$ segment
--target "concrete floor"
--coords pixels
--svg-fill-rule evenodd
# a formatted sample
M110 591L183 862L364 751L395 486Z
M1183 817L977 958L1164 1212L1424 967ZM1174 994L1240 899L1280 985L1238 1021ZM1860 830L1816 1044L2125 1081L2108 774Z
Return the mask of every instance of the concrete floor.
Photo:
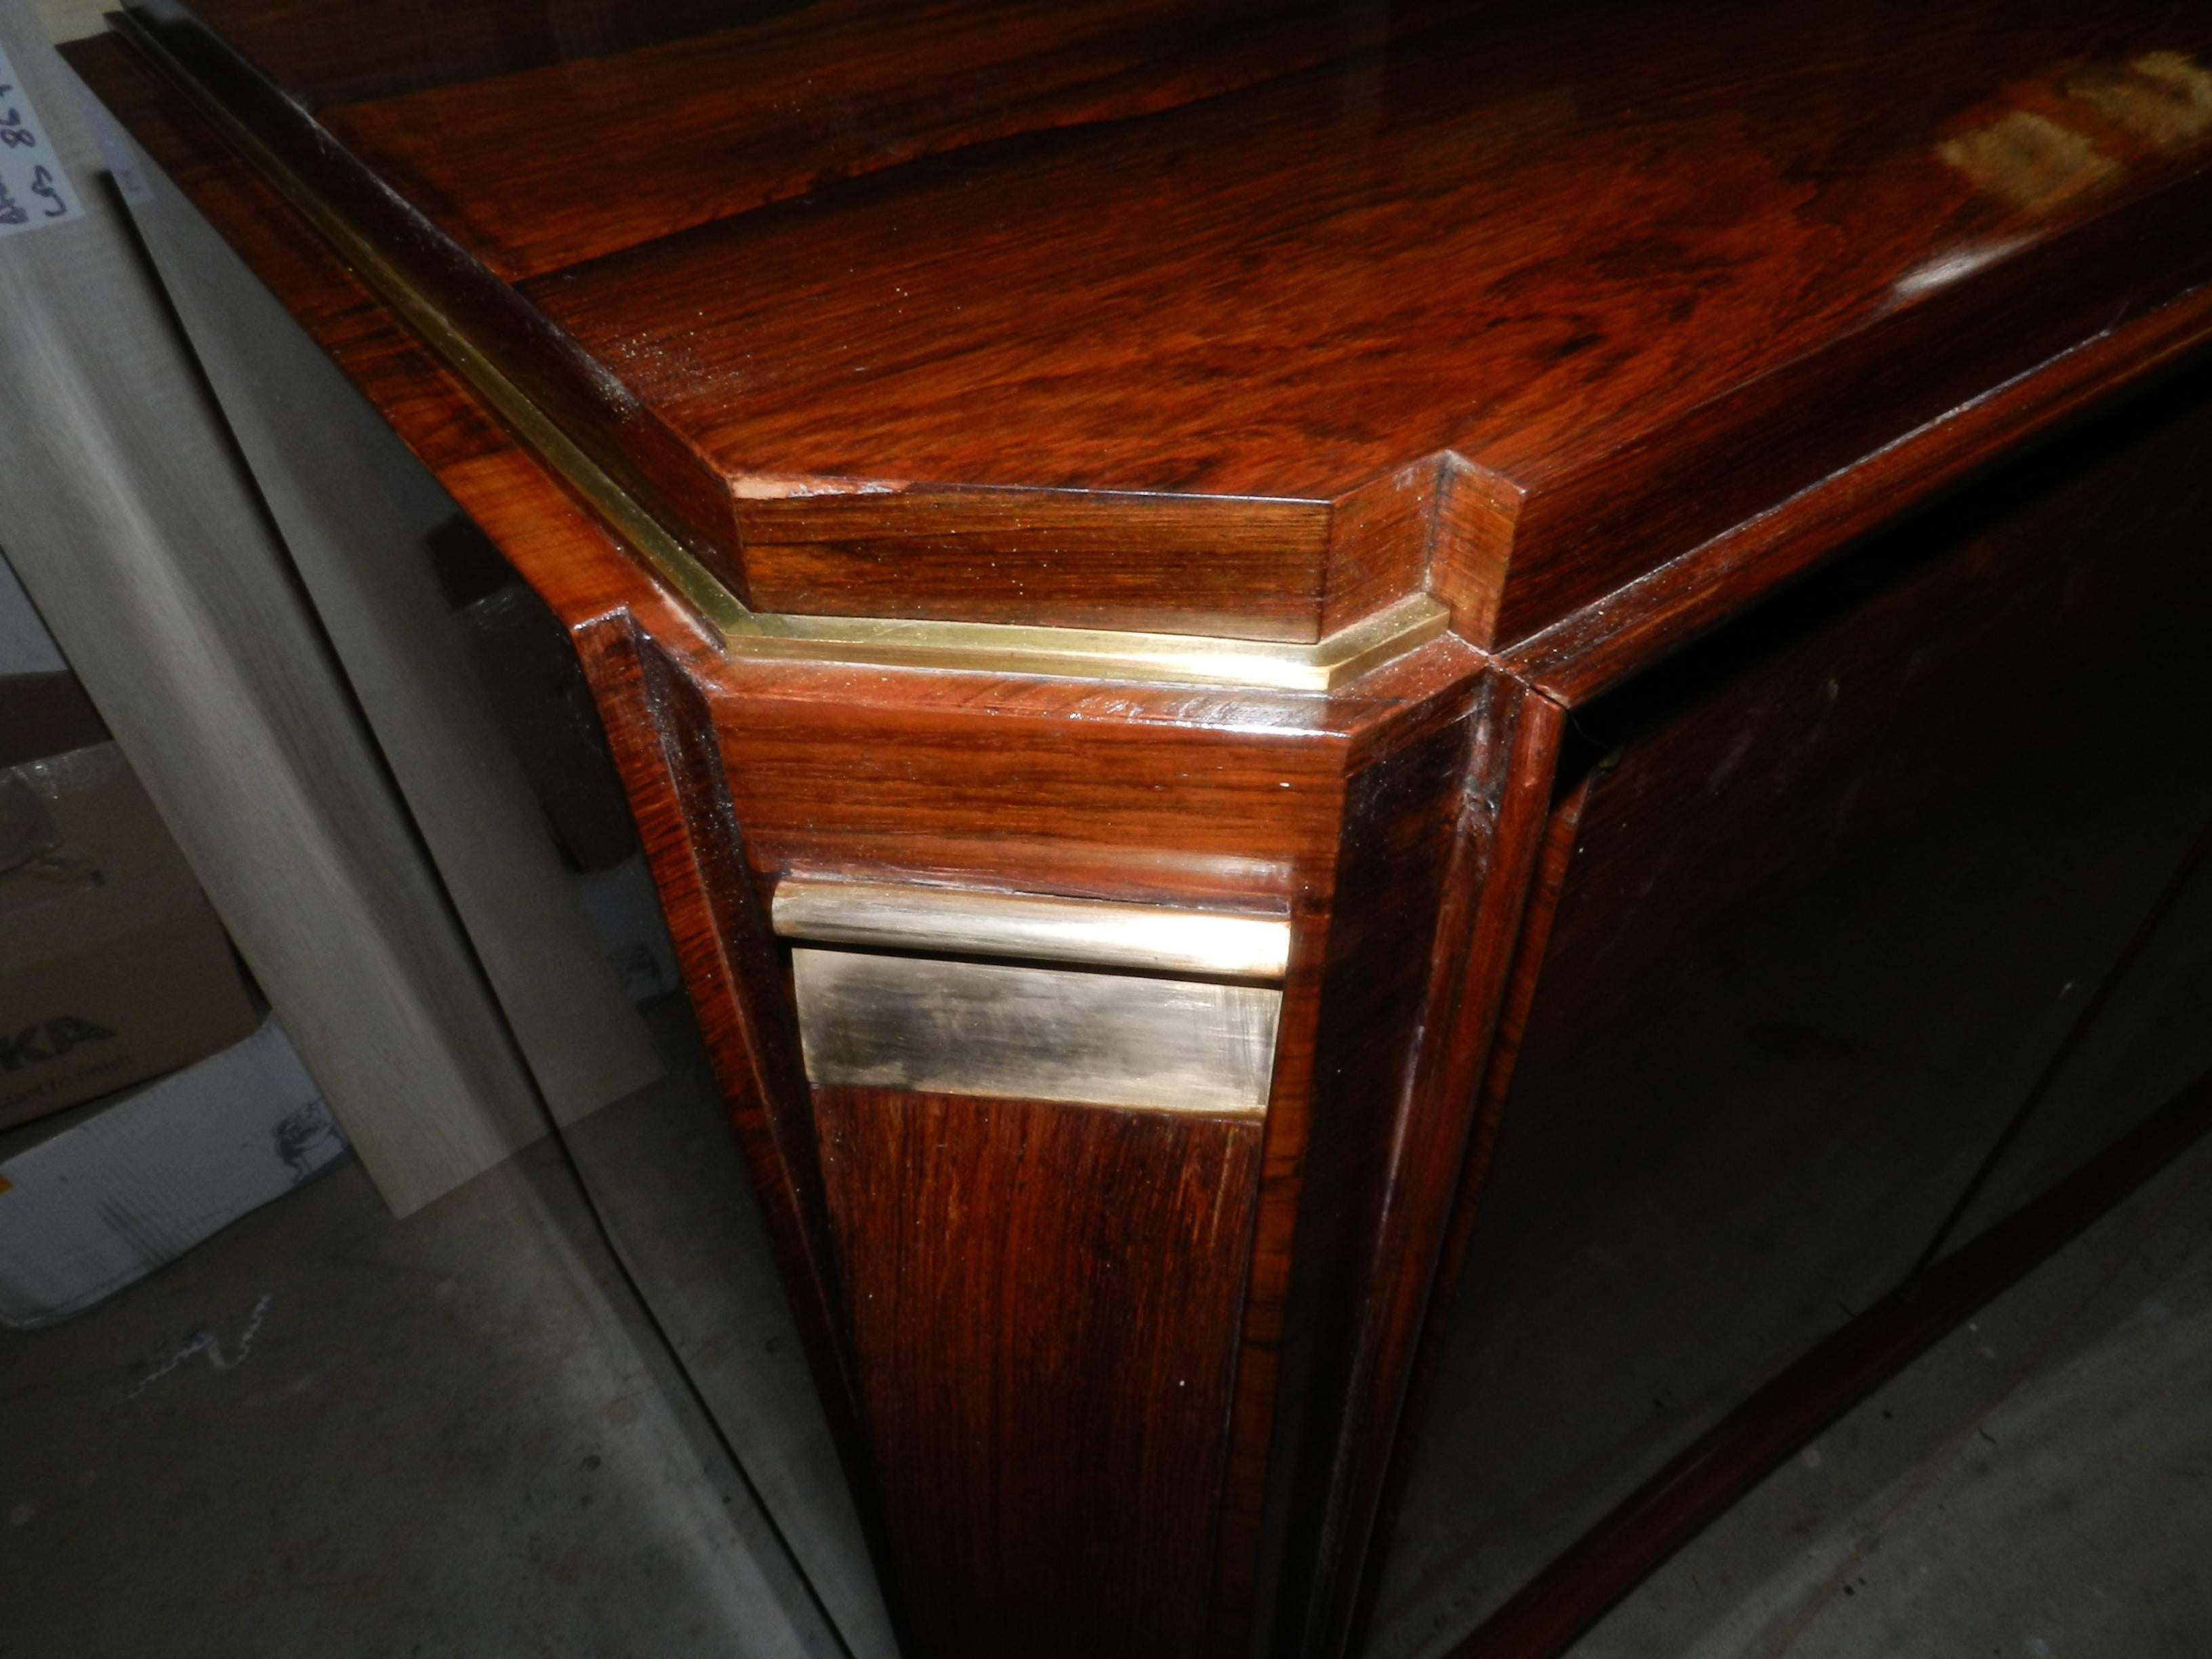
M0 1340L0 1656L741 1656L881 1651L880 1619L845 1593L846 1644L792 1563L792 1523L773 1524L761 1505L817 1454L748 1481L644 1316L561 1154L549 1143L403 1222L392 1222L352 1163L248 1218L177 1264L69 1325ZM1718 1659L1992 1655L2145 1659L2212 1651L2212 1143L2200 1147L1784 1467L1631 1598L1576 1650L1579 1659L1682 1654ZM761 1311L695 1335L703 1352L783 1358L789 1332ZM798 1549L802 1559L842 1547L834 1523ZM610 1121L600 1133L635 1151L643 1132ZM220 1346L164 1365L204 1331ZM696 1218L678 1208L665 1230L696 1234Z
M611 1659L631 1656L835 1654L838 1647L747 1487L637 1310L556 1147L546 1143L396 1224L354 1161L284 1197L82 1318L46 1331L0 1334L0 1652L10 1659L316 1656L318 1659ZM204 1331L222 1344L166 1370L165 1362Z
M1983 1655L2045 1659L2202 1659L2212 1651L2212 1141L2204 1142L1856 1408L1675 1557L1575 1649L1575 1659L1683 1655L1703 1659L1961 1659Z

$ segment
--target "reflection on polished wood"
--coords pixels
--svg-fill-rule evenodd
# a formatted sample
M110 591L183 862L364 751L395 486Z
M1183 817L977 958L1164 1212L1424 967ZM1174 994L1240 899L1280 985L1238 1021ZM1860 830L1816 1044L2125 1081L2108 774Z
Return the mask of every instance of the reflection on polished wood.
M2212 768L2177 763L2179 736L2212 722L2197 618L2212 599L2203 496L2184 482L2212 454L2212 388L2200 374L1899 528L1583 711L1562 781L1577 785L1577 824L1501 1111L1496 1160L1468 1243L1458 1315L1437 1355L1432 1419L1405 1460L1405 1513L1374 1613L1377 1651L1407 1651L1441 1599L1474 1622L1605 1516L1676 1449L1717 1425L1762 1381L1906 1279L2212 811ZM2157 1103L2155 1095L2094 1089L2094 1151ZM2075 805L2053 810L2057 757Z
M2058 986L2105 964L2212 796L2197 749L2212 502L2210 19L2198 8L1969 0L1814 9L1268 5L791 0L709 14L680 0L361 10L331 0L153 0L132 12L149 58L114 40L71 49L93 87L561 618L590 680L913 1653L1396 1654L1513 1604L1491 1651L1551 1651L1620 1583L1545 1571L1671 1457L1795 1431L1736 1411L1912 1269L2070 1017ZM1190 988L1271 1000L1155 1061L1103 1032ZM1643 1507L1614 1562L1650 1561L1697 1507ZM2096 1150L2077 1126L2021 1143Z
M340 7L157 0L133 11L611 473L757 610L1146 629L1309 641L1425 585L1449 601L1469 638L1510 641L1760 510L2203 276L2204 143L2148 140L2072 90L2090 70L2140 80L2147 98L2187 101L2136 61L2212 63L2212 25L2185 9L1984 3L1824 10L1778 25L1750 0L1707 0L1692 14L1600 5L1590 15L1395 8L1380 29L1352 10L1255 4L1133 16L1109 30L1092 9L977 4L951 10L880 80L881 8L819 4L699 33L671 12L670 37L623 64L456 76L447 45L477 14L368 46L349 71L432 82L432 102L359 97L328 73ZM2076 184L2032 149L2003 174L1944 159L2023 115L2100 171ZM999 107L924 137L916 82L969 79L981 63ZM518 258L493 227L509 215L537 226L543 248ZM861 143L859 165L818 160L824 140ZM706 125L678 143L677 86ZM793 62L792 84L752 70L764 51ZM1069 76L1106 33L1110 56Z
M1325 690L1356 678L1446 630L1449 608L1425 595L1410 594L1306 643L1198 634L888 617L817 616L753 610L637 500L620 477L581 448L503 367L497 345L462 322L215 96L172 59L160 40L125 13L115 26L169 73L300 211L347 257L391 306L621 535L628 549L693 608L732 653L781 659L953 668Z

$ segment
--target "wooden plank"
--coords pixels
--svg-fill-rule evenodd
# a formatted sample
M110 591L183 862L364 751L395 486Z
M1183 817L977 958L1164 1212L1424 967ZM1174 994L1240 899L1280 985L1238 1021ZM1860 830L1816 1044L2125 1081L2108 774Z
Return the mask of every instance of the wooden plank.
M98 188L99 161L74 99L27 11L10 6L0 17L9 52L87 201L82 219L0 240L0 277L10 298L0 318L0 377L18 411L0 491L9 556L138 771L394 1212L408 1212L537 1138L545 1121L497 1010L427 863L182 344L151 287L122 214Z

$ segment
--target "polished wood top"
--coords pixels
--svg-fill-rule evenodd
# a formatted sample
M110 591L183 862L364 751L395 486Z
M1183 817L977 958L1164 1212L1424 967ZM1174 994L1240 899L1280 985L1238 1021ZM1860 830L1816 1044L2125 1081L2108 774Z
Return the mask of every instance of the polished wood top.
M156 0L135 15L289 166L379 245L572 434L757 608L1031 622L1311 640L1426 586L1478 643L1518 640L2203 279L2212 257L2212 15L2199 6L1939 0L1793 9L1725 0L1679 7L1032 3L519 0L370 8L325 0Z

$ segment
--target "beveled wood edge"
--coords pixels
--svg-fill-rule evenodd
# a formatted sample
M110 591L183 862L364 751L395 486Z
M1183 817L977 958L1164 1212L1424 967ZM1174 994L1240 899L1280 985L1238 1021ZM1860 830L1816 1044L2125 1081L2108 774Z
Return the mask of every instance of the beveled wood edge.
M1553 1659L1760 1479L1953 1329L2065 1246L2212 1131L2212 1073L2177 1093L2142 1123L2052 1188L1872 1307L1802 1358L1659 1471L1450 1651L1448 1659Z
M1493 649L1499 668L1571 708L1588 704L1705 633L1745 611L1869 533L1916 510L2003 457L2088 416L2212 343L2212 283L2191 289L2042 362L1982 395L1910 431L1766 511L1517 641Z
M1418 1344L1397 1401L1395 1426L1362 1547L1343 1646L1355 1653L1364 1644L1440 1364L1441 1349L1482 1206L1506 1101L1548 947L1551 928L1572 858L1594 775L1589 774L1547 804L1510 951L1498 969L1501 982L1487 1044L1470 1061L1474 1094L1440 1245L1430 1273ZM1562 739L1566 712L1554 703L1544 718L1559 722ZM1556 790L1557 751L1551 757Z
M1558 840L1553 797L1569 716L1565 708L1501 674L1465 774L1445 905L1432 945L1424 1029L1437 1035L1424 1044L1407 1093L1393 1176L1373 1250L1375 1291L1364 1311L1346 1428L1336 1454L1341 1479L1318 1531L1319 1594L1310 1602L1307 1652L1345 1653L1358 1637L1366 1589L1388 1553L1395 1487L1421 1420L1429 1352L1446 1326L1464 1243L1454 1231L1467 1210L1460 1201L1463 1170L1486 1168L1498 1113L1481 1085L1495 1054L1510 1049L1522 1014L1515 971L1532 936L1540 952L1556 889L1542 879Z
M150 31L128 13L112 13L106 20L352 267L365 284L478 394L518 437L588 503L627 550L670 588L732 655L871 665L937 667L1053 677L1330 691L1443 634L1449 624L1449 607L1425 593L1412 593L1310 644L1206 635L971 622L790 615L752 611L534 402L459 322L416 285Z
M1320 1656L1341 1652L1358 1601L1358 1575L1370 1547L1399 1424L1448 1298L1431 1291L1455 1212L1452 1200L1481 1127L1474 1111L1455 1109L1489 1054L1506 985L1508 957L1488 942L1516 936L1534 886L1566 712L1493 669L1486 675L1463 755L1422 995L1421 1042L1396 1100L1372 1237L1361 1249L1363 1290L1353 1322L1364 1334L1344 1344L1355 1355L1325 1453L1335 1480L1320 1502L1299 1504L1285 1536L1293 1565L1286 1571L1258 1574L1255 1616L1268 1628L1271 1650ZM1285 1446L1270 1461L1270 1518L1281 1525L1287 1506L1295 1447ZM1219 1620L1210 1651L1222 1659L1246 1651L1242 1622ZM1224 1561L1224 1587L1243 1583Z
M1304 945L1312 952L1305 989L1315 1003L1300 1110L1271 1112L1264 1153L1267 1178L1250 1258L1237 1407L1231 1416L1233 1498L1223 1508L1206 1652L1224 1659L1254 1651L1300 1652L1319 1491L1345 1413L1363 1409L1358 1395L1332 1376L1360 1319L1375 1250L1364 1232L1408 1164L1421 1158L1420 1137L1402 1133L1409 1083L1433 1012L1431 969L1458 955L1443 934L1459 925L1477 861L1468 857L1469 795L1484 788L1468 772L1495 738L1489 716L1501 686L1487 671L1432 701L1427 715L1396 721L1394 744L1348 764L1332 885ZM1346 1018L1360 985L1336 977L1340 963L1359 959L1358 917L1394 917L1394 946L1364 945L1370 969L1394 948L1407 969L1394 1005ZM1351 784L1355 774L1381 780L1386 766L1431 784L1391 804ZM1351 1281L1349 1299L1311 1300L1310 1263L1341 1260ZM1419 822L1426 827L1385 858L1376 851L1394 837L1370 838L1355 826L1368 815L1370 827ZM1348 1120L1370 1124L1372 1140L1356 1149L1339 1132ZM1371 1079L1363 1097L1345 1084L1355 1072ZM1315 1177L1335 1199L1314 1206ZM1346 874L1359 891L1365 896L1346 905ZM1351 1252L1339 1258L1329 1241L1340 1235ZM1360 1052L1360 1066L1343 1066L1346 1053ZM1419 798L1421 817L1399 818ZM1298 989L1300 963L1294 959L1291 988Z
M863 666L932 668L1047 678L1312 692L1333 692L1452 630L1454 607L1431 592L1414 592L1312 643L1005 623L790 615L752 611L547 416L470 338L145 27L125 14L109 13L108 22L343 258L373 295L445 362L540 463L585 501L617 543L732 657ZM1471 641L1505 672L1569 708L1582 706L1777 589L1869 531L1922 504L2005 451L2077 417L2212 338L2212 284L2206 284L2061 353L1840 469L1753 518L1513 643ZM1476 471L1449 451L1412 469Z
M573 633L623 613L718 696L768 683L812 695L908 696L933 681L933 702L979 695L1042 710L1103 693L1141 724L1163 713L1177 724L1243 721L1262 708L1269 725L1346 741L1347 764L1365 764L1399 723L1395 711L1427 700L1439 677L1474 672L1485 659L1439 623L1434 638L1370 668L1342 670L1340 684L1322 693L1246 684L1123 682L1085 673L1048 677L941 663L895 681L871 665L820 659L785 661L732 653L670 587L623 548L614 532L498 415L445 358L433 351L328 241L313 233L269 179L245 161L207 112L117 33L72 43L64 54L92 95L106 102L153 167L238 250L248 267L299 315L302 325L466 514L482 527Z

